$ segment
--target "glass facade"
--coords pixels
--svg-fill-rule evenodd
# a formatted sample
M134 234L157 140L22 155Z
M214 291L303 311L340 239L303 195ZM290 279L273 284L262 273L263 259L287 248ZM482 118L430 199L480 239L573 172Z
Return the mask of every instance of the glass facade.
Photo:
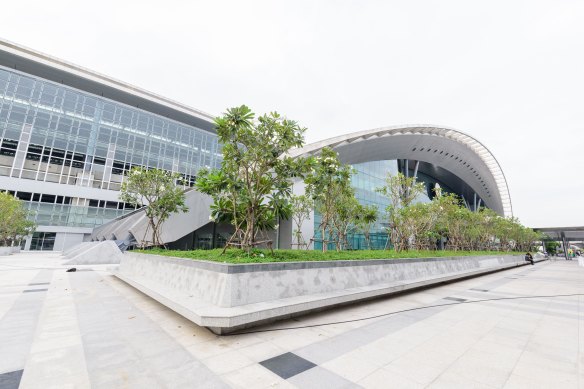
M217 136L213 133L123 104L6 68L0 66L0 176L119 191L125 173L134 166L157 168L180 173L191 186L194 182L197 171L202 167L220 167L221 157ZM120 209L98 209L89 205L101 198L77 200L72 186L68 204L27 205L39 213L36 220L39 224L93 227L131 210L124 207ZM5 188L18 193L19 188Z
M50 204L30 202L24 202L25 207L31 211L32 218L37 225L93 228L132 211L133 210L122 210L94 207L76 206L60 204Z
M388 198L376 192L376 189L385 185L385 178L389 172L394 175L401 171L397 160L382 160L378 161L373 161L352 165L356 173L352 176L351 183L355 190L355 195L359 202L364 205L375 205L378 209L378 215L376 223L372 227L370 233L370 249L382 249L386 246L388 237L387 228L387 215L385 209L390 204ZM424 183L427 190L419 196L416 201L421 202L429 202L432 194L432 189L437 182L445 192L451 191L441 183L431 177L418 172L417 177L418 181ZM367 245L365 237L362 233L350 233L348 238L350 249L367 249ZM318 229L321 219L320 213L315 212L314 223L315 239L321 239L321 233ZM322 250L322 242L314 242L314 250ZM336 247L332 243L328 245L328 249L332 250Z
M34 232L31 241L30 250L39 250L48 251L53 250L56 237L56 233L46 232Z

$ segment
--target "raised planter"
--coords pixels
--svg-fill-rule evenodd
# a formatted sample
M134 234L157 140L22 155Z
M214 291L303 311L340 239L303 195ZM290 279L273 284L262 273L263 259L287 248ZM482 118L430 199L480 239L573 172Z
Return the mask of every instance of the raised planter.
M124 253L119 267L113 270L116 276L199 325L208 327L214 332L220 334L255 325L348 303L492 272L526 264L521 255L514 255L378 260L356 260L243 264L229 264L136 253Z
M13 253L12 248L13 247L0 247L0 256L4 256L11 255Z

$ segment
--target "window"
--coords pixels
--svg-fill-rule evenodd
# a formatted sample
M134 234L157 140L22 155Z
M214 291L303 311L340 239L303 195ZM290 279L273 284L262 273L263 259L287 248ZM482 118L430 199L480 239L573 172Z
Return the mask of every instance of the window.
M34 250L36 251L40 250L44 251L49 250L53 250L56 236L56 233L48 232L34 232L31 241L30 250Z

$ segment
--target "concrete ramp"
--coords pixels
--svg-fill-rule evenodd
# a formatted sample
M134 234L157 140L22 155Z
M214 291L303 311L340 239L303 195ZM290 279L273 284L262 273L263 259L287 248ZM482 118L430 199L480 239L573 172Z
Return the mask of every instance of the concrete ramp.
M107 264L119 264L124 253L122 253L114 241L103 241L101 242L89 242L81 247L65 256L69 261L65 262L64 265L84 265Z
M174 213L162 224L161 229L160 239L162 243L168 243L173 242L198 229L209 223L210 209L212 202L212 198L193 189L188 189L185 193L185 203L189 210L187 213ZM91 238L96 241L109 240L115 239L124 240L131 235L137 240L142 240L147 233L148 227L148 220L145 214L145 209L141 208L126 215L121 216L105 224L95 228L92 233Z
M65 258L72 258L81 252L92 246L90 245L96 242L83 242L78 244L63 251L62 254Z

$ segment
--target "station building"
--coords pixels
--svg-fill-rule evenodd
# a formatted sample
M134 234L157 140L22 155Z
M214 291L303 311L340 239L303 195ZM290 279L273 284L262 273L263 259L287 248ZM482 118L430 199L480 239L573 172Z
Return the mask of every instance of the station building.
M120 201L119 192L125 173L134 166L152 167L180 173L185 179L188 214L174 214L162 230L162 241L175 248L184 249L222 247L231 230L229 226L217 225L209 220L211 199L191 188L199 168L220 168L221 152L211 115L95 72L6 41L0 41L0 190L10 192L23 201L34 214L39 229L22 246L28 250L63 250L83 241L110 239L130 244L145 235L147 225L144 212ZM487 206L503 216L512 216L512 205L506 180L498 161L483 144L469 135L451 128L428 125L404 125L357 132L314 143L292 151L293 156L317 155L323 147L330 147L337 151L342 162L350 164L356 169L352 182L360 203L377 205L380 215L379 221L372 231L373 248L384 247L387 236L382 214L388 202L374 190L381 186L388 172L400 172L424 183L426 190L418 201L430 201L438 184L444 191L457 194L471 210ZM292 245L292 221L281 221L273 237L277 247L288 248ZM313 213L301 228L307 243L318 226L319 215ZM352 248L364 248L364 238L358 235L351 237ZM294 184L294 193L303 193L302 181Z
M191 185L199 167L220 167L221 156L212 116L144 90L86 69L6 41L0 41L0 190L10 192L23 201L34 214L38 225L37 232L26 241L23 248L33 250L62 250L89 238L94 228L132 211L132 206L119 201L119 190L125 174L132 166L146 166L180 173Z

